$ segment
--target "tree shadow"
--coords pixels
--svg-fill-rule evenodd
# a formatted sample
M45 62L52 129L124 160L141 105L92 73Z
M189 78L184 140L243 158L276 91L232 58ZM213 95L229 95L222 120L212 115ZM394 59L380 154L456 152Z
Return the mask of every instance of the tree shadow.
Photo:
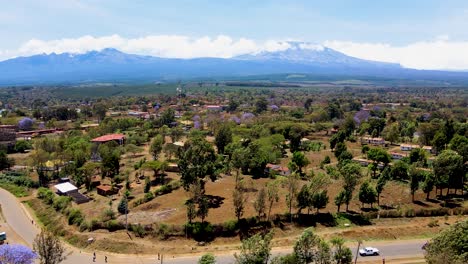
M387 205L380 205L380 208L384 210L390 210L395 209L395 207Z
M220 196L209 195L205 195L205 196L209 201L209 208L219 208L224 202L225 198Z
M430 205L424 202L419 200L415 200L413 203L417 205L419 205L425 207L429 207Z

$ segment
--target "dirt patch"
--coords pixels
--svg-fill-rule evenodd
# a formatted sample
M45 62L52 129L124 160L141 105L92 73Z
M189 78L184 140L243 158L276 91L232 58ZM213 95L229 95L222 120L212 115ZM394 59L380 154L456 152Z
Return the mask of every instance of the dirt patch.
M151 224L155 222L158 222L163 221L170 217L172 215L177 211L177 209L172 208L153 212L148 212L142 211L130 213L128 215L128 222L130 223ZM126 221L125 220L125 215L122 215L117 218L117 219L122 222Z

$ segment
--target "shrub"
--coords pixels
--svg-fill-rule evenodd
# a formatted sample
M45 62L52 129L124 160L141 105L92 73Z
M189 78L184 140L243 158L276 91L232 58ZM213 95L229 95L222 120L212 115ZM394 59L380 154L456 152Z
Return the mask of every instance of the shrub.
M148 202L154 199L154 194L150 192L148 193L146 193L144 197L144 201L147 202Z
M71 198L67 196L58 196L53 199L53 206L56 211L62 212L69 206L71 202Z
M105 223L105 227L110 231L115 231L125 229L125 228L124 224L116 220L110 220Z
M109 209L104 210L103 215L103 220L106 221L115 219L115 213L111 208L107 208Z
M235 235L237 230L238 230L238 222L235 220L231 220L226 222L222 225L222 227L224 235L230 236Z
M42 200L47 204L51 205L54 201L55 194L49 189L42 187L38 189L37 197Z
M140 224L135 224L137 225L132 225L131 228L132 232L134 232L136 236L143 238L147 233L144 227Z
M83 221L84 221L84 217L82 213L79 209L75 208L73 208L68 211L68 224L70 225L74 224L78 226L80 226Z
M91 230L91 223L87 221L83 220L79 226L79 230L80 232L89 231Z

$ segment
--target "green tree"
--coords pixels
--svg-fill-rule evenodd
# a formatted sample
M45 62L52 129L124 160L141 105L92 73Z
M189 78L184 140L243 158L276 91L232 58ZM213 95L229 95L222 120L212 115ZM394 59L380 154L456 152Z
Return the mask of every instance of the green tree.
M337 212L340 212L340 206L346 202L346 197L347 195L345 190L341 190L335 197L334 202L337 207Z
M382 130L383 137L385 140L390 141L391 144L398 141L400 133L399 126L397 123L394 123L389 126L385 127L383 131Z
M333 247L333 257L334 263L339 264L351 264L352 262L352 253L350 249L344 245L344 239L339 237L336 237L331 240L331 243Z
M135 157L136 153L138 153L142 151L142 148L139 147L134 144L127 144L125 147L125 151L132 154L132 157Z
M7 153L3 150L0 150L0 170L8 169L13 166L14 166L14 160L9 158L8 157Z
M293 251L297 259L297 264L318 263L329 263L331 259L326 259L327 254L326 253L326 246L323 245L324 241L314 233L312 228L306 229L295 243ZM329 252L329 246L328 249Z
M265 189L266 188L262 188L258 191L256 199L254 202L254 208L257 213L258 218L261 219L261 217L265 214L266 208L267 193Z
M427 163L427 153L424 149L420 148L415 148L417 149L412 149L409 155L409 159L411 164L416 163L419 165L417 166L425 167Z
M410 188L410 192L412 196L412 202L414 202L414 197L416 192L419 188L419 186L422 176L422 172L413 165L409 170L409 174L410 182L409 181Z
M236 258L235 264L265 264L269 263L269 261L271 254L271 243L273 236L273 232L270 232L265 235L257 234L250 237L242 241L242 243L239 254L235 253L235 260Z
M124 214L128 213L129 209L128 211L128 199L127 197L123 197L119 203L118 208L117 208L119 213L122 214Z
M152 156L154 160L157 160L163 148L164 142L164 138L161 134L157 134L153 139L151 143L149 151Z
M268 106L268 103L265 97L260 97L255 103L255 111L258 115L259 114L267 110Z
M197 263L200 264L216 264L216 259L213 254L208 253L203 255L202 255L198 261Z
M433 174L429 172L430 173L425 173L423 181L422 188L423 191L426 195L426 200L429 200L429 196L432 191L434 187L435 182L435 178Z
M439 233L429 242L425 248L426 252L425 257L426 261L430 264L443 264L447 263L456 264L468 263L468 220L465 220L457 223L444 230Z
M388 167L384 169L384 170L379 177L377 181L376 187L377 197L377 202L380 207L380 196L383 191L384 187L390 178L390 168Z
M313 195L311 204L317 210L317 214L319 213L319 209L324 208L325 208L329 201L329 198L326 190L321 190Z
M233 192L232 196L233 200L234 211L238 221L239 221L242 216L244 212L245 206L247 199L245 192L243 187L236 187Z
M217 163L217 158L214 150L211 144L201 137L190 138L178 152L178 166L180 170L182 184L187 191L192 184L199 184L204 191L205 178L208 177L213 181L217 179L218 174Z
M179 126L174 126L176 127L171 128L169 134L169 135L171 139L172 143L176 142L182 137L184 133L183 129Z
M385 167L390 163L392 159L390 155L387 151L381 148L371 148L367 153L367 155L368 159L372 160L377 167L378 162L379 163L383 163L384 167ZM375 174L376 171L374 169L374 173L373 177L377 176Z
M278 185L276 181L272 181L274 182L269 182L267 185L267 191L266 189L267 194L268 206L268 214L267 218L269 222L270 219L271 211L273 207L274 203L278 202L279 200L279 190Z
M227 145L232 142L232 133L230 125L224 124L216 131L215 138L215 144L218 150L218 153L223 154L224 154L224 150Z
M463 161L466 162L468 161L468 138L464 136L456 134L451 140L449 144L449 148L452 150L456 151L457 153L463 157Z
M310 193L310 189L308 185L306 184L302 186L297 196L297 200L298 214L300 214L303 209L308 208L308 212L311 205L311 199L312 197Z
M432 145L437 153L439 153L444 150L447 143L447 139L444 133L445 132L440 131L438 132L437 132L432 140Z
M15 144L14 150L17 152L23 153L27 150L28 150L32 149L32 145L30 141L22 140L17 140Z
M310 110L310 108L312 104L313 100L310 98L309 97L306 101L305 100L304 107L307 111L308 113Z
M390 171L390 178L394 180L407 180L409 176L408 174L409 168L408 164L400 160L396 162L395 162Z
M454 188L457 192L457 189L462 189L464 185L465 171L464 172L463 158L454 151L450 150L444 150L436 159L433 165L434 175L436 175L436 185L442 192L442 188L447 188L447 194L449 194L451 188Z
M365 181L361 186L359 192L359 201L364 204L370 204L372 208L372 204L376 202L377 196L376 190L372 187L368 181Z
M292 208L296 205L294 204L297 200L297 199L299 188L300 181L299 177L295 174L294 173L288 177L287 178L285 182L285 186L287 190L286 201L286 202L289 212L291 223L292 221Z
M304 154L303 152L299 152L297 151L293 153L293 155L292 159L290 163L290 167L302 175L303 173L302 169L307 166L310 162Z
M39 257L40 264L57 264L63 262L67 258L66 254L66 250L60 239L51 232L44 230L35 237L33 244L33 248Z
M188 200L187 202L186 200L187 214L187 218L190 224L196 217L196 210L194 201L190 200Z
M359 164L353 163L352 162L344 165L340 170L340 172L343 177L344 183L343 187L346 195L345 196L346 211L348 211L350 201L351 201L353 194L354 191L358 183L361 176L361 168Z
M209 199L204 195L198 200L198 206L197 215L202 221L203 224L205 219L208 216L210 203Z

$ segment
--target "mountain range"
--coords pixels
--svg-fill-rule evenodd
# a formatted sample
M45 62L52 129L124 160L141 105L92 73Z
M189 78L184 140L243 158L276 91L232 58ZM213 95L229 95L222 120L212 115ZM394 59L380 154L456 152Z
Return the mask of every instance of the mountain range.
M198 58L188 59L166 58L128 54L115 49L109 48L98 51L91 51L83 54L65 53L58 54L54 53L14 58L0 62L0 86L16 85L75 84L101 82L144 82L167 81L198 79L228 79L248 76L278 74L311 74L331 76L368 77L435 80L451 82L456 81L468 82L468 72L428 71L410 69L402 67L398 64L372 61L352 57L329 48L300 42L290 42L287 50L270 52L266 51L238 56L231 58Z

